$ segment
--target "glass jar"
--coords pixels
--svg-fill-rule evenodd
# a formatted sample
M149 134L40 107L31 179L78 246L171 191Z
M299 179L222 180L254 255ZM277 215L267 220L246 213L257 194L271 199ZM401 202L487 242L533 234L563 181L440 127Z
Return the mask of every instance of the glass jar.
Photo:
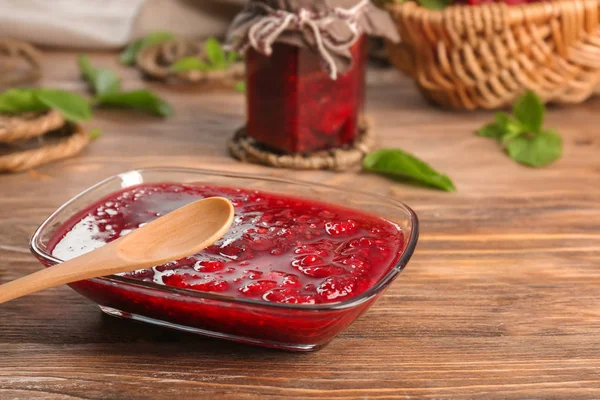
M271 150L286 153L301 153L336 148L353 142L359 131L358 121L364 105L366 53L366 40L363 35L351 48L352 64L348 71L338 74L337 80L333 80L325 69L319 54L308 48L279 43L273 44L273 53L269 56L263 55L252 48L246 53L247 96L247 135Z

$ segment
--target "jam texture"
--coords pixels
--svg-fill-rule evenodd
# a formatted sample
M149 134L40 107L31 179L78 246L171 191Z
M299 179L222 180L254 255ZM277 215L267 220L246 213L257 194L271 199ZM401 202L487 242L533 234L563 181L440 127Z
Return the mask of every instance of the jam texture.
M348 71L332 80L324 68L318 54L307 48L302 48L282 43L274 43L271 56L262 55L252 48L246 54L247 98L247 134L269 149L287 153L309 152L340 147L353 142L359 131L358 120L364 104L366 49L366 42L363 36L351 49L353 63Z
M359 212L301 199L248 190L200 185L192 185L164 183L132 187L114 194L91 206L69 221L53 238L52 254L61 259L69 259L123 236L154 219L188 203L205 197L222 196L230 199L235 207L236 213L233 225L226 235L216 243L198 254L151 268L122 274L128 278L167 286L273 303L296 304L317 304L343 301L364 292L383 277L397 262L402 252L403 236L399 228L389 221Z
M69 284L73 289L100 305L106 313L200 334L263 346L298 351L315 350L323 346L369 308L384 292L386 288L379 288L374 296L361 300L355 299L395 267L405 251L403 232L392 222L356 211L302 199L249 190L205 185L164 183L133 186L108 196L76 214L55 231L46 246L59 259L68 259L122 236L159 216L197 199L212 196L222 196L230 199L236 207L235 223L223 238L199 254L149 269L138 270L124 275L127 279L93 279ZM40 261L49 268L54 264L51 260L40 256Z

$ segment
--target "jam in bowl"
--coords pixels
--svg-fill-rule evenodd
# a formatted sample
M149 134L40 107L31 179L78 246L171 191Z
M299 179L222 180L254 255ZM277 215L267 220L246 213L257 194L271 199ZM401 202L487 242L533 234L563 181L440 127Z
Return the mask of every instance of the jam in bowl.
M196 170L159 168L127 172L110 178L87 190L64 205L43 223L32 238L31 249L46 268L90 251L122 236L160 216L186 204L205 197L222 196L232 200L236 214L232 227L219 241L197 254L148 269L73 283L70 287L96 303L108 314L215 337L271 347L300 351L314 350L324 345L370 307L404 268L413 252L418 236L417 219L413 212L403 204L379 196L290 180Z

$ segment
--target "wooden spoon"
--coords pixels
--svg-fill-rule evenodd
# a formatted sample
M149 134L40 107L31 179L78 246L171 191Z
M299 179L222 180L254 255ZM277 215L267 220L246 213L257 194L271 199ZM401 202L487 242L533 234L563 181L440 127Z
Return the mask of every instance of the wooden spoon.
M81 256L45 269L0 286L0 304L16 298L59 285L113 274L133 271L158 265L194 254L213 244L225 234L231 225L234 217L234 208L229 200L219 197L212 197L191 203L155 220L125 236Z

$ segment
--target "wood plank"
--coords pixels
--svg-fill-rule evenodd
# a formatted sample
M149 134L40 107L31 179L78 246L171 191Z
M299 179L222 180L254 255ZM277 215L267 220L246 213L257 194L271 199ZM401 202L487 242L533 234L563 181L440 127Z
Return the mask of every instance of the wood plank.
M600 399L600 224L600 119L598 98L576 107L551 107L546 124L557 128L565 140L565 156L553 166L538 170L522 167L509 160L493 142L473 136L472 131L492 118L490 113L448 112L426 105L411 82L392 71L369 71L368 111L376 120L380 146L403 148L420 156L454 179L459 191L451 194L406 185L369 174L286 171L237 163L226 154L226 140L243 121L243 96L233 93L201 93L196 90L167 88L155 83L148 85L172 102L177 114L169 120L118 111L99 110L90 126L102 128L104 135L79 157L38 169L34 174L0 175L0 281L4 282L41 268L28 252L27 241L39 223L66 200L100 180L129 169L169 165L283 176L342 186L350 185L405 201L419 213L422 234L418 250L404 273L373 308L321 351L309 354L292 354L214 340L103 316L96 307L67 288L56 288L6 304L0 310L0 399L200 398L323 399L382 398ZM72 53L50 52L45 59L45 85L83 91ZM128 89L144 86L135 70L118 67L113 54L92 54L94 63L118 68Z

